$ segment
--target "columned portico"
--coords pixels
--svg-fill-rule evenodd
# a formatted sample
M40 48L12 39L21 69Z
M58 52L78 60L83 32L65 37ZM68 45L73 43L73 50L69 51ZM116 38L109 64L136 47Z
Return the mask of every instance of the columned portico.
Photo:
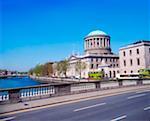
M94 53L101 54L109 53L109 54L111 53L110 42L110 36L103 32L98 30L97 30L95 31L94 31L88 34L85 38L85 46L86 44L85 48L85 52L87 53L96 54Z

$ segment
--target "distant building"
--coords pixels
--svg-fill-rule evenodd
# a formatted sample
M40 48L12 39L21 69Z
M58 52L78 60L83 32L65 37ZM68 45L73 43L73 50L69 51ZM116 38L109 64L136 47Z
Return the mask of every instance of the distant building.
M104 77L113 78L115 78L117 73L119 73L119 56L111 52L110 39L111 39L109 35L102 31L98 30L97 30L89 33L84 39L84 51L85 51L84 55L71 55L68 60L69 60L69 68L67 72L67 76L72 77L79 77L79 75L76 71L75 66L78 61L80 61L86 63L86 69L82 70L81 74L81 78L86 78L90 77L87 75L91 72L95 72L102 71L104 72Z
M139 74L139 70L141 69L150 68L150 41L139 41L137 42L124 47L120 48L119 52L120 62L120 76L124 76L128 75L129 76L133 76L137 74L137 75Z
M83 78L89 78L89 74L93 73L102 72L104 73L104 78L113 78L111 79L117 78L126 77L131 77L138 76L139 74L139 70L142 69L150 68L150 41L139 41L137 42L124 47L120 48L119 52L119 56L115 54L111 51L111 36L102 31L98 30L89 33L84 39L84 54L82 55L72 54L68 59L69 63L69 67L67 70L67 76L70 77L79 78L80 74L82 79ZM86 68L82 69L81 73L77 72L76 67L77 62L82 62L86 64ZM55 70L54 76L58 76L58 73L56 69ZM54 66L58 65L57 64L56 62L53 66Z

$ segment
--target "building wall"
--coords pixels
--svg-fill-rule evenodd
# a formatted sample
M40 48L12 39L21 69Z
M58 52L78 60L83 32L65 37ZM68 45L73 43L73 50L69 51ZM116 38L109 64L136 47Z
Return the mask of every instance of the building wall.
M144 56L145 55L144 59L145 57L146 68L150 68L150 46L146 46L144 47L145 51L145 52Z
M81 78L88 78L88 73L91 72L96 72L101 71L99 67L102 65L109 65L103 68L103 69L105 73L105 77L111 78L115 78L116 76L119 72L119 59L116 55L116 57L107 56L109 57L103 57L95 56L93 57L86 57L78 58L74 59L74 58L69 60L70 66L67 72L67 76L70 77L74 77L78 78L79 77L79 73L76 72L75 67L77 61L82 60L80 61L86 63L86 68L87 69L83 70L82 69Z
M138 44L132 45L125 47L121 48L119 52L120 62L120 73L121 75L128 74L138 74L139 69L145 68L149 67L147 66L150 65L150 53L148 52L149 50L148 48L150 47L146 47L145 48L144 43L140 43ZM139 60L139 65L138 62L138 58ZM138 50L139 52L139 53L137 52ZM125 56L124 54L125 52Z

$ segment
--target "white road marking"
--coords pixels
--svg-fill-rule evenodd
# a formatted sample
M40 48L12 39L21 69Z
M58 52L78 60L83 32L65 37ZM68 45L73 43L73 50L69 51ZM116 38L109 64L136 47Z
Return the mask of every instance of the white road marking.
M147 110L150 110L150 106L143 109L146 111Z
M145 94L138 94L140 95L135 95L128 97L127 98L127 99L131 99L143 96L147 95Z
M109 121L117 121L123 119L127 117L128 116L125 115L121 116L111 120Z
M144 90L140 91L135 92L138 94L139 93L143 93L150 92L150 90Z
M1 121L7 121L15 119L17 117L13 116L15 117L9 117L1 119L0 120Z
M73 110L75 111L73 112L75 112L87 109L100 106L107 104L105 103L99 103L101 104L97 104L85 107Z

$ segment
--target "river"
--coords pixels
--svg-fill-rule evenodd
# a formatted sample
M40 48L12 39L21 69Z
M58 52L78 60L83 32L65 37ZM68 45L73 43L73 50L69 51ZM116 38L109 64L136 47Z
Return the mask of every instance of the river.
M39 82L29 78L30 77L13 77L11 78L0 79L0 89L10 88L14 88L23 87L36 85L43 84Z

